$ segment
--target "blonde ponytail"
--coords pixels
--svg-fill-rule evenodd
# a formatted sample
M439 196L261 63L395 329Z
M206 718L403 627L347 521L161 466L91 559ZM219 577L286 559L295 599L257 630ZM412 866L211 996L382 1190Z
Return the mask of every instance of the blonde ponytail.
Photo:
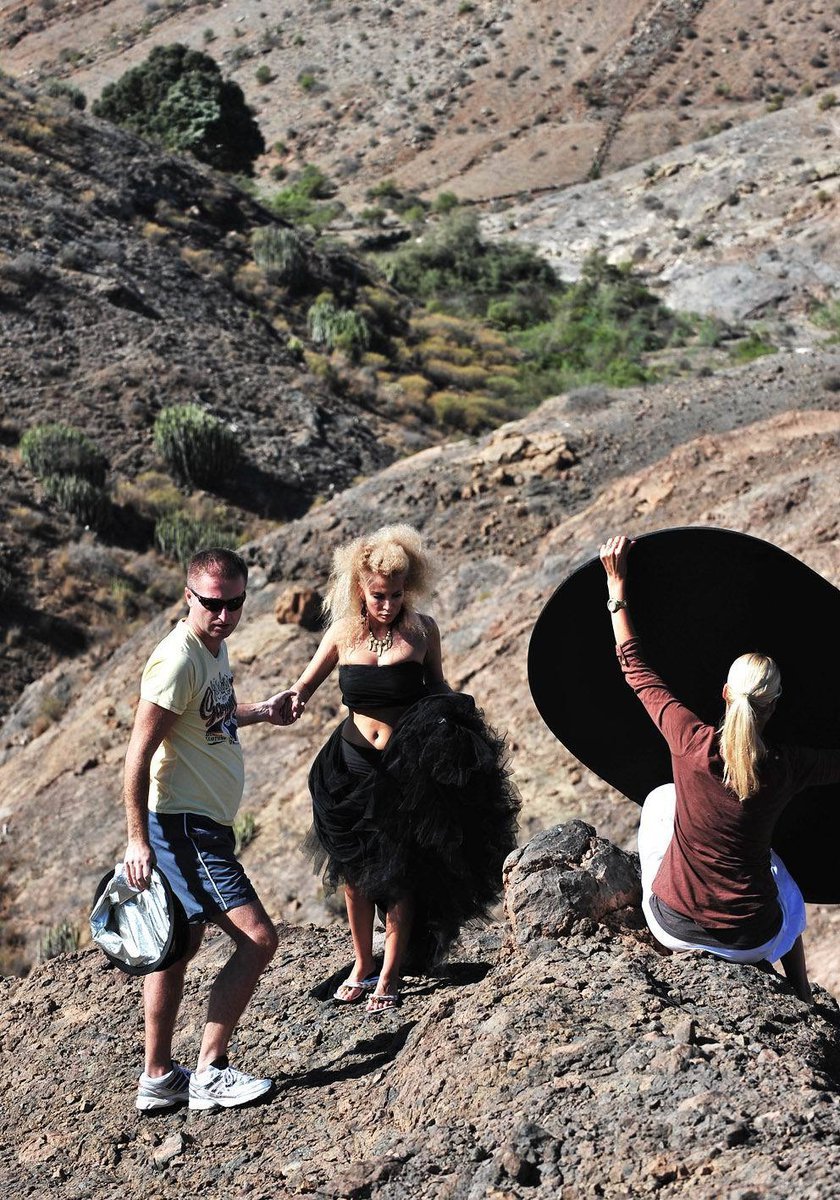
M759 789L758 767L767 751L761 736L761 732L781 691L779 670L772 658L756 653L750 653L741 656L733 662L728 674L725 694L727 702L726 712L719 733L720 752L724 763L723 783L734 791L742 802Z

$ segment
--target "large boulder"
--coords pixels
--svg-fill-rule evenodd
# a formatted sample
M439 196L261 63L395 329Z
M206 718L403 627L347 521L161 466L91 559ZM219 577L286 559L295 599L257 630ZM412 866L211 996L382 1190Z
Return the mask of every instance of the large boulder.
M509 856L504 866L505 910L514 944L519 945L547 938L554 939L567 935L583 921L602 925L610 915L625 914L624 924L638 925L638 919L624 910L631 908L637 912L641 902L641 887L638 859L597 835L592 827L578 820L545 830Z

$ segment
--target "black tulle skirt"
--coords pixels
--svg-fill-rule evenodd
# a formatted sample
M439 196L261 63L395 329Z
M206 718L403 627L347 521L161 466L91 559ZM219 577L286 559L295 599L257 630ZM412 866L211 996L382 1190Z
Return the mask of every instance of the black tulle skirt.
M308 776L313 803L313 828L306 843L329 891L345 880L386 910L402 897L411 896L416 906L405 968L422 971L442 959L465 922L485 920L502 893L502 864L515 847L520 799L508 773L504 740L489 727L471 697L461 694L426 696L404 712L383 752L344 753L341 726L337 728L318 754Z

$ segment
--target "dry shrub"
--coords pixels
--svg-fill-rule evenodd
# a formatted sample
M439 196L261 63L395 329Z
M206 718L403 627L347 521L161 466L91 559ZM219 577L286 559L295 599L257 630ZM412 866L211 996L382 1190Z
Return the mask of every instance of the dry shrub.
M435 336L420 343L417 348L419 354L426 360L438 359L465 366L475 363L475 354L471 347L447 341L439 336Z
M432 395L428 402L432 409L439 424L468 433L476 433L495 426L509 415L507 408L502 404L482 394L465 395L453 392L441 391Z
M441 313L429 313L415 318L412 322L412 326L418 333L427 337L438 336L447 340L451 340L463 345L470 345L475 341L476 325L460 318Z
M452 363L442 359L430 359L425 365L425 371L429 378L439 387L457 388L466 391L475 391L485 386L489 374L484 368L475 365L463 366Z

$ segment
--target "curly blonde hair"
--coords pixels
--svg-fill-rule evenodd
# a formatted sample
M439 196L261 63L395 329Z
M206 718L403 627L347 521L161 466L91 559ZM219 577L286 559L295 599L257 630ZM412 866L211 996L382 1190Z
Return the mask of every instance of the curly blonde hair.
M369 535L359 536L334 551L332 569L323 606L327 626L347 619L346 644L355 643L365 636L367 629L360 598L360 586L364 577L378 574L387 578L405 573L404 603L400 615L400 627L407 631L421 628L416 613L416 603L429 591L431 584L431 564L423 548L419 533L409 524L392 524L380 528Z

